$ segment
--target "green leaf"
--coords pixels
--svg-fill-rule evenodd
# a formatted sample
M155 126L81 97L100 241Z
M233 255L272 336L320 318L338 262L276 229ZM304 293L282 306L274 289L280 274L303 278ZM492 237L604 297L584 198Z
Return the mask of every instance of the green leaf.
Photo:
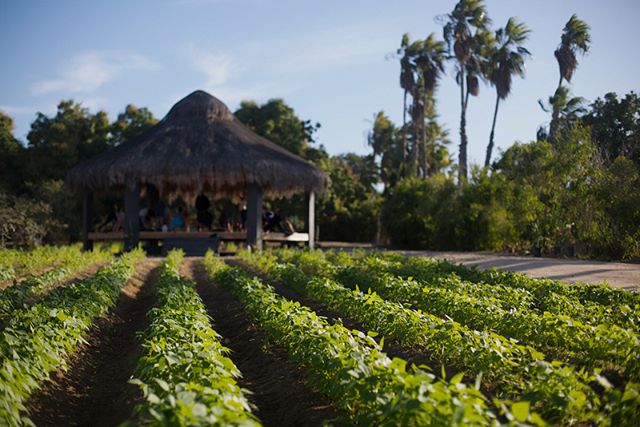
M456 384L460 383L462 381L464 374L465 373L461 372L455 375L454 375L450 381L450 383L455 385Z
M512 405L511 411L517 421L521 422L525 422L529 415L530 403L527 401L520 401L522 402L517 402Z
M168 383L164 380L157 378L156 377L155 382L165 391L169 391L169 387Z

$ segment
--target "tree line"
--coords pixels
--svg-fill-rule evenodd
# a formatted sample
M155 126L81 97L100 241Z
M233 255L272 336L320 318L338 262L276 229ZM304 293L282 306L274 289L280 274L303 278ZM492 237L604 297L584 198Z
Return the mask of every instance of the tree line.
M483 0L460 0L450 13L439 16L437 20L442 24L442 40L433 32L424 39L412 40L408 34L403 34L397 54L400 66L399 81L403 96L403 124L397 126L381 111L376 114L369 140L384 188L380 222L390 244L403 247L455 250L501 250L623 259L640 259L640 195L638 191L640 159L640 107L638 95L632 92L622 97L610 92L588 106L585 99L570 95L570 82L578 67L578 58L589 51L591 41L590 26L573 14L561 30L559 44L553 52L558 64L559 80L554 92L546 101L539 100L540 107L551 115L549 125L540 126L532 143L512 145L494 161L495 132L500 103L513 91L514 77L524 77L525 65L531 54L526 45L531 30L515 17L509 18L504 27L494 29ZM467 108L470 100L479 95L482 81L495 89L495 107L483 165L468 165ZM450 157L448 147L451 141L446 127L437 120L437 85L449 73L460 88L459 144L457 164Z
M399 247L449 250L495 250L617 259L640 259L640 130L640 98L634 91L621 96L610 92L590 103L570 93L569 86L578 66L578 57L590 50L590 27L573 14L559 33L560 41L554 52L560 76L553 94L538 104L550 114L550 123L539 128L530 143L516 143L495 157L494 140L499 107L514 89L514 78L524 77L525 64L531 54L525 45L531 30L516 18L508 19L505 26L494 30L482 0L460 0L449 14L441 15L442 40L433 32L424 39L413 40L404 33L397 54L403 109L403 124L394 124L383 111L376 113L368 139L371 153L330 155L315 137L320 124L300 118L281 98L260 104L245 100L233 114L257 133L323 168L330 176L331 186L318 202L317 219L322 240L375 242ZM81 204L78 195L66 191L62 183L69 168L152 127L157 121L148 109L129 105L111 122L106 112L93 113L72 100L61 101L54 116L37 114L25 143L15 139L11 117L0 112L0 243L12 245L28 244L40 241L67 241L79 238ZM486 158L482 165L467 165L466 111L469 101L478 95L482 81L496 90L492 128L486 143ZM440 80L450 74L460 87L459 151L456 162L449 153L452 137L437 115L437 90ZM272 208L286 211L299 227L304 221L304 201L295 198L271 202ZM122 198L117 194L104 194L97 202L98 218Z

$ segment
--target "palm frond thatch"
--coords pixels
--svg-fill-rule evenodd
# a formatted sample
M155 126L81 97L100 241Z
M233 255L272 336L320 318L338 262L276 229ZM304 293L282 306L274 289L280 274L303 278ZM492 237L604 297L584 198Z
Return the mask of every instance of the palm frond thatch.
M322 170L279 146L257 135L237 120L223 102L203 91L195 91L175 104L164 118L156 125L146 132L72 168L67 174L66 183L72 189L102 190L142 184L153 184L164 194L178 194L191 195L201 192L222 196L243 196L247 185L253 183L259 185L267 196L280 197L307 191L323 192L328 184L328 178Z

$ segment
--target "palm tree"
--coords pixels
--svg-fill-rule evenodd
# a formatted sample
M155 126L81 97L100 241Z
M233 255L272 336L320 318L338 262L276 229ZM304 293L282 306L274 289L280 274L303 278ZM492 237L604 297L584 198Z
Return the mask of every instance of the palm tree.
M564 27L561 42L554 54L558 62L560 75L556 94L551 98L560 99L558 92L561 88L563 79L570 83L573 74L578 64L576 54L579 53L583 55L587 53L590 47L591 39L589 33L590 29L589 25L573 14ZM560 112L560 105L553 104L553 108L549 134L550 139L554 140L558 125L558 119Z
M436 39L435 33L432 33L422 42L421 47L417 53L415 61L421 84L423 98L420 103L419 114L420 127L417 129L416 134L421 136L422 141L420 145L422 173L424 178L428 175L429 167L428 151L427 148L428 140L434 144L435 139L427 138L427 130L424 124L425 118L426 110L430 110L430 114L435 121L435 100L434 95L438 80L444 72L445 47L445 43Z
M505 100L511 91L512 75L523 76L525 69L525 59L530 56L530 52L522 46L528 37L530 31L524 23L520 23L514 18L509 18L505 27L498 29L495 33L495 38L497 45L491 54L488 64L489 68L488 79L492 83L496 89L496 100L492 125L484 166L488 168L490 164L494 142L494 133L500 100Z
M471 73L468 78L465 74L469 66L475 66L473 59L475 42L474 37L479 31L485 31L490 22L487 16L485 7L482 0L460 0L456 5L451 13L446 16L447 21L444 27L444 38L448 45L449 53L453 48L453 57L457 62L457 72L456 79L460 87L461 118L460 123L459 172L459 183L467 180L467 155L466 110L469 94L477 93L478 85L477 74ZM465 94L465 81L467 85L467 90ZM475 27L475 34L471 31Z
M409 35L405 33L402 37L400 50L399 48L397 52L401 56L400 61L401 68L400 77L400 85L404 92L403 103L403 115L402 138L402 164L404 168L406 158L406 124L407 102L407 94L413 94L415 85L415 81L413 67L411 61L411 53L409 49Z
M569 90L566 86L560 86L553 95L549 97L546 103L539 99L538 103L545 112L557 111L556 123L554 131L557 132L561 130L570 127L572 123L575 123L580 116L586 112L585 104L586 100L581 97L570 97ZM539 131L540 136L545 136L544 133ZM551 136L546 134L547 138Z

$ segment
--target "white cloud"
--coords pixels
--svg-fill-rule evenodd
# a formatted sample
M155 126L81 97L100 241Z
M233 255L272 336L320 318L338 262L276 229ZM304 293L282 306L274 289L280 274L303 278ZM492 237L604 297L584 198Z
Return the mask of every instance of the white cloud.
M29 114L34 113L32 112L36 110L32 107L18 106L4 105L0 105L0 111L7 113L5 114L16 115Z
M305 34L295 38L279 38L234 45L233 50L222 50L212 51L199 48L192 45L186 47L187 59L193 70L203 75L202 88L217 96L230 104L246 99L263 100L274 95L283 96L299 87L309 83L319 73L348 67L370 61L384 61L385 56L396 48L389 42L390 38L380 33L379 28L371 26L359 26Z
M1 111L12 116L29 115L34 115L37 111L45 114L53 114L56 110L56 106L53 104L42 107L34 106L24 106L8 105L0 105L0 111Z
M136 70L150 70L158 68L157 64L143 56L133 53L114 51L93 51L79 54L71 58L68 63L61 71L59 77L52 79L44 80L34 83L31 88L32 95L41 95L56 92L89 93L94 91L127 71Z
M208 87L215 87L225 84L229 79L232 65L230 57L224 54L212 53L192 47L188 48L188 59L195 70L204 74L206 79L204 84Z

